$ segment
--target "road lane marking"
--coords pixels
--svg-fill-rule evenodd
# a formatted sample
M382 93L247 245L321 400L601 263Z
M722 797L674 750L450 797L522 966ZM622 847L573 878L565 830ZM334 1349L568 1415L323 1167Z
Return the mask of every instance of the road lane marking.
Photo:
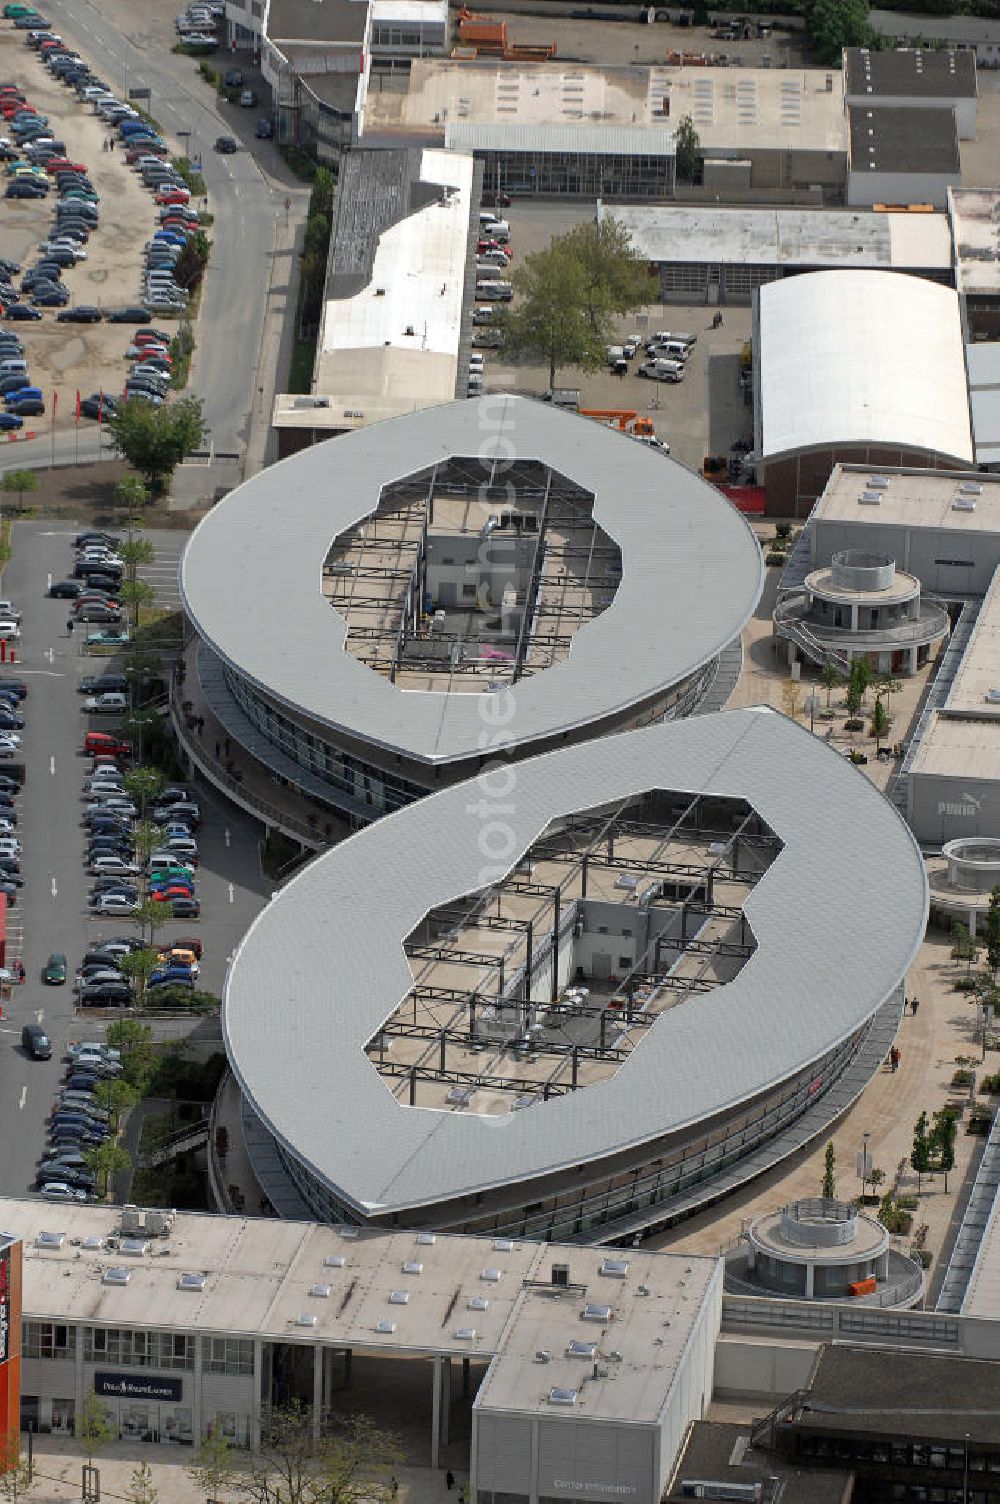
M47 573L47 584L46 588L47 592L51 590L53 579L51 572Z
M37 1024L41 1025L44 1017L44 1009L38 1009L36 1013L36 1020Z
M55 776L56 768L56 764L54 754L50 758L50 776Z
M229 897L229 901L231 904L234 903L234 886L231 881L228 885Z
M23 1110L25 1106L27 1093L27 1088L26 1085L22 1087L19 1102L19 1110Z
M58 893L56 881L53 876L51 879L51 895L54 900L57 896L57 892Z
M51 646L46 650L45 656L50 663L54 663L54 650Z

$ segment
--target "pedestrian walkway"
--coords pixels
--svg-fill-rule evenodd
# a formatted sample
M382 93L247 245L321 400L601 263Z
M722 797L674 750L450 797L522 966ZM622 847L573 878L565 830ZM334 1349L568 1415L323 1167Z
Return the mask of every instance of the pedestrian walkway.
M187 1474L196 1457L194 1449L173 1444L142 1444L116 1443L95 1460L100 1474L100 1498L104 1501L128 1501L132 1473L143 1461L150 1466L159 1504L205 1504L205 1494ZM81 1468L86 1460L75 1439L46 1435L34 1437L34 1470L38 1483L28 1496L32 1504L60 1504L81 1499ZM403 1466L394 1471L399 1485L396 1504L457 1504L460 1488L464 1486L468 1498L467 1446L451 1449L464 1455L451 1461L455 1488L448 1490L445 1470ZM220 1502L235 1496L220 1493Z
M989 1106L991 1098L951 1086L960 1059L976 1058L977 1086L983 1075L1000 1069L1000 1055L989 1052L984 1066L979 1064L975 1011L952 986L965 965L950 960L951 939L933 932L922 946L908 979L908 994L920 999L916 1017L908 1008L896 1039L900 1063L894 1072L887 1062L831 1133L822 1135L813 1145L718 1206L650 1240L650 1246L716 1254L732 1245L753 1218L799 1197L820 1195L827 1142L834 1142L836 1195L850 1201L862 1192L855 1164L866 1134L874 1166L886 1176L878 1192L917 1195L918 1177L909 1165L915 1121L922 1110L929 1115L955 1101L963 1106L956 1145L956 1165L945 1192L943 1175L923 1176L910 1235L892 1237L892 1246L908 1253L916 1242L932 1255L928 1284L933 1291L943 1274L965 1197L981 1157L984 1140L964 1131L974 1101Z

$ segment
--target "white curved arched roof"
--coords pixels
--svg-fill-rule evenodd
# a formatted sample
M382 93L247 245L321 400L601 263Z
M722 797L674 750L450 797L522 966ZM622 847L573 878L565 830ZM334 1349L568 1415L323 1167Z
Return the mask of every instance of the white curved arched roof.
M434 766L477 754L483 743L484 695L406 690L374 672L345 650L347 621L322 594L322 567L334 538L373 512L385 485L458 455L496 461L501 483L508 459L539 460L594 494L593 516L622 550L622 580L610 606L575 635L567 659L517 683L515 714L504 724L516 747L621 714L691 675L738 636L756 606L763 586L763 562L753 531L719 491L672 459L596 422L529 399L498 395L422 410L321 443L257 474L212 510L193 533L181 562L180 587L184 607L200 635L223 661L292 710L343 733Z
M405 1106L393 1097L364 1048L410 992L412 977L402 943L431 910L479 889L496 874L484 874L482 797L478 780L458 784L377 822L317 859L283 889L256 919L233 957L224 994L223 1027L228 1055L243 1091L267 1127L321 1181L364 1211L398 1211L545 1174L628 1149L733 1107L817 1061L871 1017L901 982L922 940L928 891L919 848L898 812L867 779L827 745L778 714L761 708L695 717L578 745L521 762L503 819L511 834L511 869L552 820L659 788L746 799L781 840L783 848L742 905L758 947L734 979L661 1014L613 1078L505 1117Z
M973 454L959 299L954 290L915 276L887 272L836 270L799 275L760 288L759 319L758 400L761 420L760 451L766 461L800 450L857 444L913 447L970 464Z

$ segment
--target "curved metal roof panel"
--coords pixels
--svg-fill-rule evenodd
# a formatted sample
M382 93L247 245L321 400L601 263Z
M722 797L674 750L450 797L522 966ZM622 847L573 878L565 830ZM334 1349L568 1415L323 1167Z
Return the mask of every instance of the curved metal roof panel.
M762 286L759 303L761 451L765 461L805 449L861 444L933 452L964 463L973 459L964 353L958 295L954 290L915 276L876 270L832 270L801 275Z
M310 864L261 913L235 953L224 995L225 1044L241 1086L268 1127L321 1180L361 1209L395 1211L545 1174L633 1147L737 1105L817 1061L867 1020L899 985L920 944L926 919L927 886L919 848L896 810L866 778L824 743L771 710L751 709L697 717L578 745L519 763L499 820L510 834L510 869L553 819L657 788L745 798L781 839L783 849L743 904L758 947L734 980L662 1013L612 1079L499 1118L401 1105L363 1050L412 986L402 942L429 911L499 878L484 854L491 796L477 781L455 785L371 826Z
M480 751L484 695L432 693L400 689L345 652L346 621L322 595L322 566L335 537L373 511L386 484L456 455L504 462L514 458L540 460L594 494L594 518L622 549L622 582L610 607L575 635L568 659L517 684L516 707L506 729L517 746L619 714L692 674L739 634L755 608L764 582L761 552L750 527L717 490L675 461L597 423L525 398L494 396L424 410L318 444L254 476L209 513L187 543L180 576L182 599L193 624L222 660L294 711L341 732L434 765L471 756Z

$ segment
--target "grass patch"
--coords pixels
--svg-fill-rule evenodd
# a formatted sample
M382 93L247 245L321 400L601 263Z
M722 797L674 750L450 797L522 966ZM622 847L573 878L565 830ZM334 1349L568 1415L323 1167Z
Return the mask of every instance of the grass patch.
M293 173L302 181L312 183L318 169L316 162L298 147L283 144L277 147L282 157Z
M172 160L172 165L178 172L193 197L205 197L207 192L204 176L193 170L190 160L186 155Z
M288 379L287 390L291 393L306 394L310 393L316 352L316 338L306 339L297 337L294 341Z
M220 73L212 67L206 60L202 59L199 63L199 73L202 78L209 86L218 91L221 77Z
M195 342L190 322L185 321L171 342L170 349L173 362L171 373L171 388L180 391L186 386L190 375L190 366L195 346Z

